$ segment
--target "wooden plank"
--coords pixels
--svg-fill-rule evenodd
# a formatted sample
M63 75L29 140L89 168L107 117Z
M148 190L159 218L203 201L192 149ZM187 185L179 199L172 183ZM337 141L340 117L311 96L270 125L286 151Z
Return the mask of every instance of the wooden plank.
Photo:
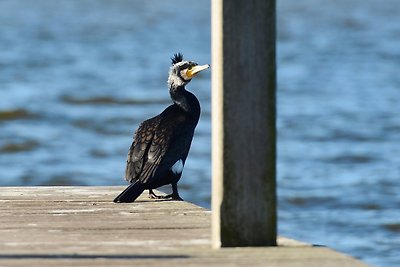
M116 204L111 201L123 187L1 187L0 194L0 266L167 266L249 266L321 266L362 267L366 265L350 257L322 247L315 247L288 239L281 238L277 241L284 246L264 248L226 248L217 250L211 249L211 215L210 211L186 202L172 201L157 201L147 199L147 194L143 194L136 203L124 204Z
M213 221L213 247L228 246L276 246L276 156L275 97L276 77L275 54L275 0L253 0L249 1L233 0L214 0L212 4L212 122L213 135L212 139L213 187L212 199Z

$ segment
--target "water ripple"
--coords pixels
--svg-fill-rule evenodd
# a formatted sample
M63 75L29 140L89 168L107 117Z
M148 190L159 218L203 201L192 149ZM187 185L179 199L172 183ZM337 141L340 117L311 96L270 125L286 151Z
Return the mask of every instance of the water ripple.
M120 99L110 96L104 96L85 98L81 98L69 95L63 95L60 99L63 103L78 105L134 105L157 104L166 104L166 103L170 104L171 100L166 98L164 99Z
M0 113L0 121L16 120L27 119L37 119L39 116L25 109L12 109L10 110L1 110Z
M34 140L27 140L29 141L25 141L16 143L7 143L1 146L0 147L0 152L5 153L17 153L30 151L34 150L39 147L40 143Z

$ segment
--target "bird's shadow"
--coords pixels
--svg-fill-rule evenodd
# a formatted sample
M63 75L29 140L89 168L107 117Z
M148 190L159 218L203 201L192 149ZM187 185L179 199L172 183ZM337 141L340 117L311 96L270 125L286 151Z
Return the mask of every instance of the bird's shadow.
M33 254L0 254L0 260L6 259L10 260L37 259L78 259L76 260L83 259L124 259L134 259L132 260L139 259L176 259L187 258L190 256L184 255L164 255L160 254L150 255L138 255L120 254L110 255L104 254L106 255L98 254L37 254L31 253Z
M117 202L116 204L126 204L139 203L143 203L160 202L181 202L185 200L168 199L149 199L147 200L136 200L133 202L128 203L124 203L120 202L122 203Z

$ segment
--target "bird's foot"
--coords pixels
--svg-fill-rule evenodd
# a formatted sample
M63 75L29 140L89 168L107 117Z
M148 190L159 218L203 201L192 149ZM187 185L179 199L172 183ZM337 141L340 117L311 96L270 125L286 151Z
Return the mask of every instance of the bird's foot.
M173 196L172 199L173 200L180 201L184 201L178 194L177 196Z
M155 194L152 190L149 190L149 198L152 199L162 199L165 197L163 196L159 196Z
M170 195L166 195L161 198L168 199L179 201L183 201L183 199L177 194L168 194Z
M149 190L149 198L152 199L168 199L180 201L184 201L183 200L178 194L170 194L162 196L157 195L151 190Z
M184 200L178 195L170 194L168 195L162 196L158 196L158 199L168 199L182 201Z

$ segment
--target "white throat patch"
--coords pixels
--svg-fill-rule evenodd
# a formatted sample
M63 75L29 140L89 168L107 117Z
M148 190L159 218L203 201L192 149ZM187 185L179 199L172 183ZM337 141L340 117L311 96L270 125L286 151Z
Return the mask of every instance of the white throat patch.
M183 162L181 158L180 160L179 160L171 167L171 171L175 174L179 174L182 173L184 165L183 166Z

